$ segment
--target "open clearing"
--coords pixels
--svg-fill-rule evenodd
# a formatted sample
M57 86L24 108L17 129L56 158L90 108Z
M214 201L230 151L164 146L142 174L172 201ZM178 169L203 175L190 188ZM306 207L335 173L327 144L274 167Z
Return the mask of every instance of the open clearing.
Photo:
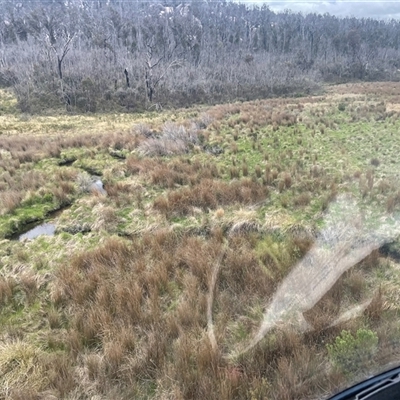
M400 170L400 83L384 82L326 87L324 96L274 99L143 114L31 116L18 113L14 98L4 90L0 94L1 111L0 120L0 399L47 399L51 395L67 399L277 399L318 398L336 390L369 370L374 371L398 358L400 336L399 301L400 270L395 259L398 254L397 237L347 270L312 308L303 313L307 328L281 323L247 351L238 351L251 341L263 321L264 311L280 284L312 246L326 226L325 215L337 198L351 198L359 211L352 222L359 231L363 225L379 226L383 219L395 220L400 208L399 174ZM375 359L345 370L338 367L327 348L344 329L355 335L360 328L373 333L378 339ZM41 236L28 242L15 240L27 227L46 220L55 221L55 236ZM100 178L108 195L100 195L91 185Z

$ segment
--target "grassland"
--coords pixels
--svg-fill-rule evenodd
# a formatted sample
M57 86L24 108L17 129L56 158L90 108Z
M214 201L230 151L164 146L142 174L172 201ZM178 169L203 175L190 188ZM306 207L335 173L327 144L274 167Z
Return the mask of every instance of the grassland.
M339 195L346 194L356 201L365 216L376 222L383 216L395 216L400 209L399 173L400 169L400 83L374 83L327 87L323 96L266 100L144 114L31 116L18 113L13 96L3 90L0 99L0 399L292 399L321 398L362 375L398 359L400 336L399 301L400 268L395 259L397 242L388 245L385 252L377 250L347 271L316 305L303 316L313 328L304 333L294 326L280 325L249 351L232 358L233 351L249 340L262 322L264 309L282 280L313 245L324 224L324 214ZM350 370L341 368L329 348L344 329L355 336L361 328L377 336L376 358ZM28 224L56 218L57 234L23 242L12 239ZM333 323L345 310L371 299L368 306L352 318ZM90 176L100 176L108 195L103 196L89 190Z

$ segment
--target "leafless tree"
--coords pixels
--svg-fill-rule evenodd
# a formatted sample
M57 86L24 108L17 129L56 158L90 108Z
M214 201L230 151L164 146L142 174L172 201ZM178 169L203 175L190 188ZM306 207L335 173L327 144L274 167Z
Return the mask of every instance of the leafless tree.
M26 0L19 2L0 0L0 85L9 85L15 89L21 107L35 111L58 103L79 111L90 111L106 109L139 110L161 104L165 106L179 106L197 103L252 99L285 93L306 94L315 83L324 80L336 82L357 79L371 80L396 79L400 68L400 22L315 15L303 15L287 12L275 14L265 5L252 7L232 2L153 2L149 4L111 0L88 1L84 0Z

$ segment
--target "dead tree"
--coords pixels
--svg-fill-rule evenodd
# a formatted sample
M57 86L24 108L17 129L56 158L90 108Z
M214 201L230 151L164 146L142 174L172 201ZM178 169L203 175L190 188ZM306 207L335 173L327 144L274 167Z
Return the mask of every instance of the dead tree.
M153 55L154 49L154 45L150 42L146 44L147 52L146 51L145 67L145 78L147 98L150 103L152 103L154 98L154 94L157 87L167 73L171 68L176 67L180 65L180 58L184 52L176 54L177 45L163 52L163 54L155 59Z
M130 88L130 84L129 75L127 69L124 69L124 72L126 80L126 84L127 88Z
M74 34L70 35L68 32L66 35L65 41L61 48L61 51L56 48L55 44L52 44L48 35L47 38L48 46L52 49L55 54L57 58L58 75L60 80L62 81L63 79L62 64L67 54L70 50L70 46L73 39L75 35Z

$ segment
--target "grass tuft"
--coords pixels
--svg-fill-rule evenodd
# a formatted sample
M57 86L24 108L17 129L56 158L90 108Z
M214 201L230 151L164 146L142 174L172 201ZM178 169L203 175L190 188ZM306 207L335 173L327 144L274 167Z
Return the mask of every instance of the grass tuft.
M27 394L36 395L48 385L47 377L45 371L45 366L42 359L43 353L37 348L32 345L19 341L6 344L0 344L0 371L2 371L0 375L0 393L1 397L6 398L12 397L14 391Z

